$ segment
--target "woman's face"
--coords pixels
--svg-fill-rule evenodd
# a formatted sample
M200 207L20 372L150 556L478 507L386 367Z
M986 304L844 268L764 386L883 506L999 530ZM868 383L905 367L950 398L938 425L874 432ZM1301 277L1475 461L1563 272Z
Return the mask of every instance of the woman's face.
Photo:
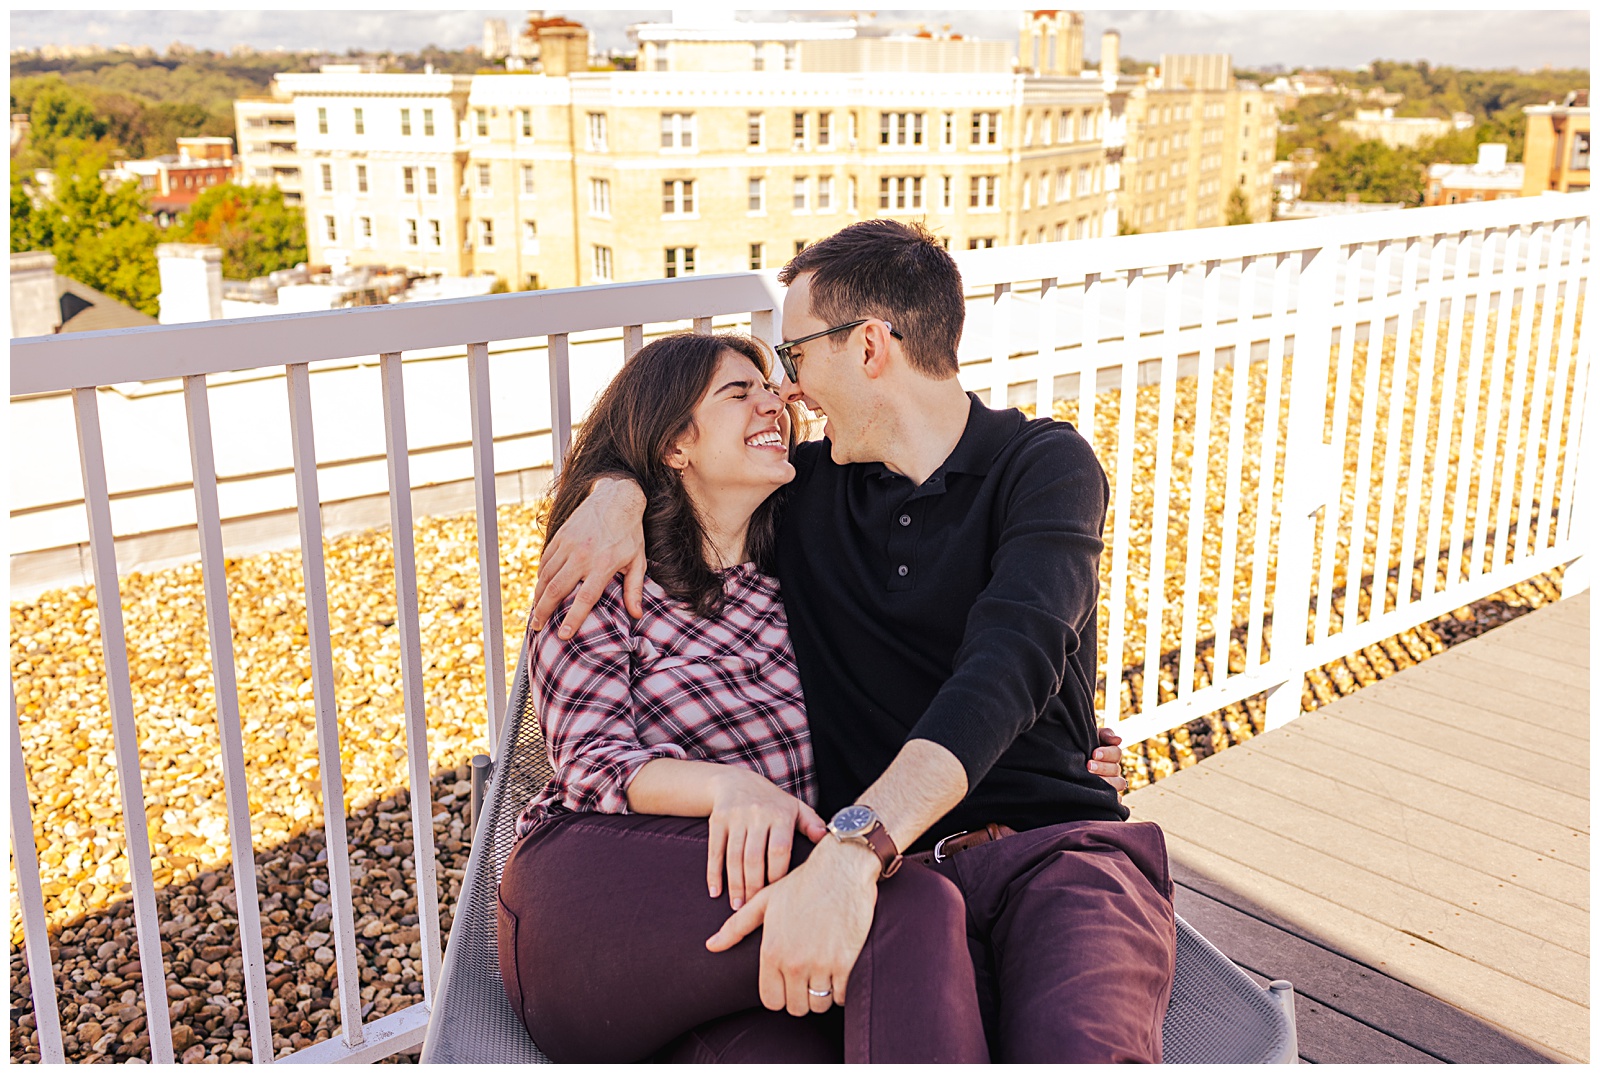
M741 492L760 493L760 498L793 479L795 471L788 457L788 415L775 390L748 357L731 349L724 349L708 390L694 412L695 429L677 444L668 462L682 472L686 488L703 503Z

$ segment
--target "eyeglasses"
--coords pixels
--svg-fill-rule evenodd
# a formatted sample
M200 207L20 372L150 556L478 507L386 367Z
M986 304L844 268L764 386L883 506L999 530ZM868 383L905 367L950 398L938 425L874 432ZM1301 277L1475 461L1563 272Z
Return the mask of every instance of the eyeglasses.
M778 344L774 349L781 364L790 382L798 383L799 375L792 354L792 349L809 341L868 323L872 318L861 318L792 340ZM883 321L892 338L903 341L903 335L895 329L889 321Z

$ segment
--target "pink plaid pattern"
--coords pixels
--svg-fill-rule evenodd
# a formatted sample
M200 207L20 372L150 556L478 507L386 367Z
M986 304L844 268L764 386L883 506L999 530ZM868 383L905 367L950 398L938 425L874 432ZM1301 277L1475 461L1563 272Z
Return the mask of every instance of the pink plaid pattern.
M518 818L519 837L550 812L627 813L626 789L637 771L651 759L666 757L744 766L765 776L777 786L814 806L816 795L812 753L798 673L777 580L747 564L724 572L725 608L718 619L701 619L647 577L644 590L644 617L635 622L624 609L620 579L613 579L578 634L564 642L549 628L533 637L531 687L555 776ZM554 620L565 617L570 597Z

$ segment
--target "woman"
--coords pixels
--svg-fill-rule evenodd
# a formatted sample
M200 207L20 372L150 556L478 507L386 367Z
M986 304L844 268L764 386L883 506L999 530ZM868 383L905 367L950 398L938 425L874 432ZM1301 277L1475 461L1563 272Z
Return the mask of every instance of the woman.
M912 863L879 886L879 905L841 1016L826 993L813 990L812 1017L798 1018L761 1008L757 990L759 940L752 938L719 955L704 946L727 916L720 895L735 909L798 862L826 829L817 814L803 699L772 565L781 488L795 476L787 457L795 423L767 382L768 362L760 344L741 336L678 335L658 340L632 357L596 403L560 478L546 526L553 535L602 473L636 474L647 495L645 616L635 622L625 611L616 579L576 636L563 642L552 629L533 636L533 689L556 776L519 819L520 842L504 869L500 899L500 961L508 995L540 1048L557 1061L636 1060L652 1056L699 1061L986 1061L961 897L943 877ZM874 1003L872 980L893 983L893 1003Z

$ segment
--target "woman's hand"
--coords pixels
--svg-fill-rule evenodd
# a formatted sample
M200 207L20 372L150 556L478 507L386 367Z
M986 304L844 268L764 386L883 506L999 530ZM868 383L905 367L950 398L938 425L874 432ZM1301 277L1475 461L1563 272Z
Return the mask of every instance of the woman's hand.
M1128 784L1121 772L1121 764L1122 754L1120 748L1121 738L1111 728L1101 727L1097 730L1100 746L1092 752L1088 765L1089 771L1093 774L1099 776L1112 786L1120 796L1128 790Z
M708 892L713 899L720 894L723 874L726 870L731 908L737 910L764 887L788 873L794 836L797 829L814 843L826 835L826 825L809 805L781 790L763 776L746 769L726 766L712 778L712 808L709 819Z

